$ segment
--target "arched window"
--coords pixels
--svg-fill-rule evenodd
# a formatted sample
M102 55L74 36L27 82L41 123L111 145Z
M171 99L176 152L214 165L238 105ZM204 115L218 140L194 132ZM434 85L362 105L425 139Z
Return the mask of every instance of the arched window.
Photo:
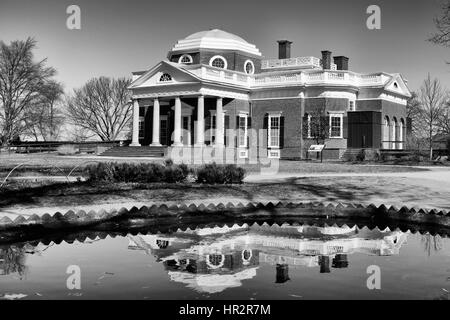
M172 81L172 78L170 74L166 73L165 73L163 74L162 74L159 80L161 82L167 82Z
M227 69L227 62L225 58L221 56L215 56L210 59L210 66L223 69Z
M178 63L185 64L191 64L193 63L193 59L191 55L187 54L183 54L179 59Z
M244 65L244 70L246 74L253 74L255 70L255 68L253 62L251 60L247 60Z

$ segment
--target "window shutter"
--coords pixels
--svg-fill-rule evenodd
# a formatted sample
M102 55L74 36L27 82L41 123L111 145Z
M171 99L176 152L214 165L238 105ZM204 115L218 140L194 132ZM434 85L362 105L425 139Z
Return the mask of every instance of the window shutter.
M252 126L251 125L251 118L249 115L247 118L247 126L249 130Z
M280 144L280 149L284 148L284 135L285 137L284 132L284 116L280 116L280 141L279 146Z
M269 143L268 145L268 136L269 138L268 131L268 115L267 112L264 116L263 123L263 137L265 134L265 137L266 145L264 146L268 147Z
M343 138L346 139L347 139L348 135L348 118L347 116L343 116L342 120L343 122L342 124L343 128L342 126L343 134Z
M239 118L241 117L237 116L236 117L236 121L235 128L238 129L239 129Z
M224 141L225 146L228 146L229 142L229 139L228 134L230 126L230 119L229 115L225 115L224 120Z
M305 139L309 138L308 137L308 114L306 114L303 116L302 131L302 137Z

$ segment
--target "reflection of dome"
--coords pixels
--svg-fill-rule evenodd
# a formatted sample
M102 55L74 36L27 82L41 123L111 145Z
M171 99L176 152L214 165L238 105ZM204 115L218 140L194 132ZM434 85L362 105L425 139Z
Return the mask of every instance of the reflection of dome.
M236 35L217 29L212 30L197 32L177 42L172 49L172 51L199 50L197 49L215 49L234 50L241 51L255 55L261 56L261 52L257 49L255 45L249 43L242 38Z
M256 271L259 268L257 267L252 268L241 271L234 274L193 274L184 272L170 271L167 273L172 281L180 282L185 284L189 287L199 292L216 293L220 292L228 288L237 287L242 285L241 281L243 280L250 279L256 276Z

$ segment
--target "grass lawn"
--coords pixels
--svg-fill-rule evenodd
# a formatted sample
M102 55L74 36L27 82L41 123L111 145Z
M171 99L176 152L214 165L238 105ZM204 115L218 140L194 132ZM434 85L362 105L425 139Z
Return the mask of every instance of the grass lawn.
M112 159L95 156L61 156L54 153L14 154L8 154L4 153L0 155L0 178L5 176L13 168L18 165L23 164L15 171L14 175L57 175L68 174L73 168L78 167L73 173L80 173L83 167L96 162L130 162L134 163L145 162L164 162L160 159L151 160L147 159ZM396 172L419 171L424 169L406 167L408 166L398 166L379 164L356 164L336 161L323 163L304 161L291 161L281 160L279 163L273 162L272 166L278 166L278 172L291 173L357 173ZM240 166L245 168L248 173L256 173L260 172L262 167L266 167L269 165L261 164L244 164Z

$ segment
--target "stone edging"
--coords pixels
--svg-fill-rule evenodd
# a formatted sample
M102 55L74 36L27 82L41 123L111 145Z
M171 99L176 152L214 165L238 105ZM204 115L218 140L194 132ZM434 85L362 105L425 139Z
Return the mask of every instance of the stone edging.
M372 204L367 206L359 204L327 204L311 202L289 203L280 202L276 203L250 203L245 205L241 203L236 205L231 203L226 204L220 203L216 205L212 204L206 205L185 204L168 206L160 205L144 206L140 208L134 207L130 209L123 208L109 211L103 210L86 212L82 210L75 212L71 210L64 214L57 212L52 215L47 213L41 216L34 214L27 218L20 216L13 220L8 217L1 217L0 222L0 231L22 227L39 227L49 229L57 229L81 227L85 227L107 222L142 219L177 218L175 219L209 217L230 218L265 218L269 219L285 217L339 218L362 219L374 221L392 221L431 225L442 227L450 227L450 211L429 210L404 207L398 208L392 206L388 208L384 205L376 206Z

